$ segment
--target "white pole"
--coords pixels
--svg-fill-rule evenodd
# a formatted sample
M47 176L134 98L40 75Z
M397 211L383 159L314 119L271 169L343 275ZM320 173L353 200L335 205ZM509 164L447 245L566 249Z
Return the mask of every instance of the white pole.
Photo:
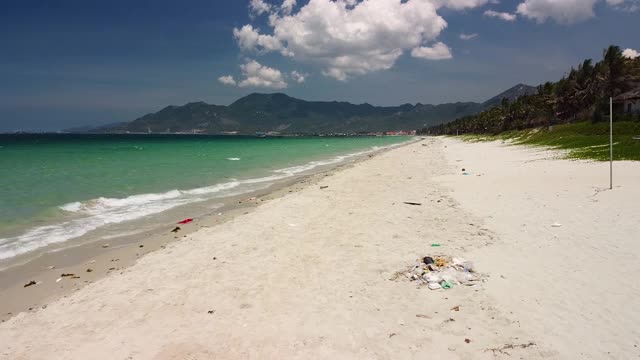
M613 189L612 176L613 178L613 106L612 97L610 97L610 189Z

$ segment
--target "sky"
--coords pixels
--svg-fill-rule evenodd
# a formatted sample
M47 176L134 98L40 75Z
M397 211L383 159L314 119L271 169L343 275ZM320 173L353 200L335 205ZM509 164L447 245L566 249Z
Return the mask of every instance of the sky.
M79 0L1 0L0 5L0 131L52 131L84 125L90 126L131 120L164 107L198 101L226 105L252 92L281 92L306 100L335 100L386 106L407 103L481 102L519 83L534 85L559 79L585 58L600 59L604 48L614 43L635 57L640 48L640 0L230 0L138 1L126 0L95 1Z

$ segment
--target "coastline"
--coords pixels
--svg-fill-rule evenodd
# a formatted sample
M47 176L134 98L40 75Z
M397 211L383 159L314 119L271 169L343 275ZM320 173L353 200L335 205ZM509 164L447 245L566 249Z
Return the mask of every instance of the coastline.
M134 264L30 312L23 312L0 324L0 342L8 344L0 359L44 359L54 355L67 359L96 358L174 359L243 358L411 358L482 359L511 358L542 359L613 359L638 357L640 314L629 308L629 299L640 297L640 288L633 280L640 267L638 257L636 200L640 194L640 163L615 163L618 180L613 191L606 191L598 184L608 182L607 164L553 159L555 152L532 148L508 146L497 143L465 143L449 138L431 138L402 146L330 172L270 200L217 226L200 228L163 249L149 253ZM424 256L462 257L473 262L486 281L473 287L455 286L449 290L430 290L395 274L408 268ZM20 289L23 294L38 286Z
M180 207L169 212L152 215L156 218L163 217L167 225L155 227L149 230L129 235L117 236L112 239L91 240L76 244L72 241L60 248L49 251L44 249L34 256L30 253L8 261L4 268L0 269L0 292L2 296L0 303L0 322L3 322L24 311L34 311L59 298L65 296L107 276L121 272L134 264L145 255L164 248L168 245L188 237L202 228L210 228L227 222L254 209L262 203L295 192L320 181L325 177L384 152L420 141L420 138L414 138L394 146L374 150L365 154L355 156L335 164L319 166L310 173L303 173L275 181L265 188L225 197L214 200L223 204L204 213L194 213ZM182 217L195 219L192 223L180 225L180 231L175 233L171 232L177 225L174 220ZM34 280L38 284L31 287L27 297L25 296L24 285ZM61 274L74 274L62 278Z

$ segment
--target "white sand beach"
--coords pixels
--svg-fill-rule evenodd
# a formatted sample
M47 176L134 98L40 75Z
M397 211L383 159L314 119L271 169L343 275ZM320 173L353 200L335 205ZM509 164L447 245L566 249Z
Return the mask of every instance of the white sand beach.
M300 191L261 203L258 207L223 224L198 230L179 241L146 255L130 267L88 285L35 311L21 313L0 324L0 359L487 359L627 359L640 357L640 313L636 305L640 296L640 210L640 162L615 163L615 189L608 189L608 163L559 160L554 152L494 143L465 143L454 139L432 138L388 151L309 184ZM472 261L487 280L476 287L461 286L432 291L406 279L390 280L397 271L403 270L425 255L459 256Z

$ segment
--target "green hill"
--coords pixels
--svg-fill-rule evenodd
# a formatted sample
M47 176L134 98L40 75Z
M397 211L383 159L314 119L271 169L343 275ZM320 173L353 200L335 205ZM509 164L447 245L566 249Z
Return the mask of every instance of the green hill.
M519 98L523 96L533 95L537 93L537 88L523 84L519 84L507 90L484 102L483 104L485 108L490 108L499 105L501 105L505 98L510 102L514 102Z
M548 82L538 87L535 93L524 94L514 99L493 99L489 102L500 102L499 106L488 106L486 110L472 115L464 116L451 122L422 129L419 133L430 134L499 134L504 132L588 121L598 123L607 120L609 116L609 98L614 97L614 121L640 121L640 114L625 112L622 100L640 89L640 57L632 58L624 57L620 48L616 46L611 46L604 50L602 60L594 64L591 59L584 60L577 68L572 68L565 77L556 82Z
M346 102L337 102L307 101L294 98L281 93L267 94L254 93L240 99L228 106L211 105L203 102L195 102L180 106L169 106L155 113L148 114L131 122L100 130L102 132L174 133L179 132L192 132L214 134L226 132L237 132L243 134L274 131L285 134L338 133L358 133L403 130L413 130L453 120L460 117L476 113L484 109L484 105L472 102L462 102L437 105L411 104L387 107L374 106L366 103L357 105Z

